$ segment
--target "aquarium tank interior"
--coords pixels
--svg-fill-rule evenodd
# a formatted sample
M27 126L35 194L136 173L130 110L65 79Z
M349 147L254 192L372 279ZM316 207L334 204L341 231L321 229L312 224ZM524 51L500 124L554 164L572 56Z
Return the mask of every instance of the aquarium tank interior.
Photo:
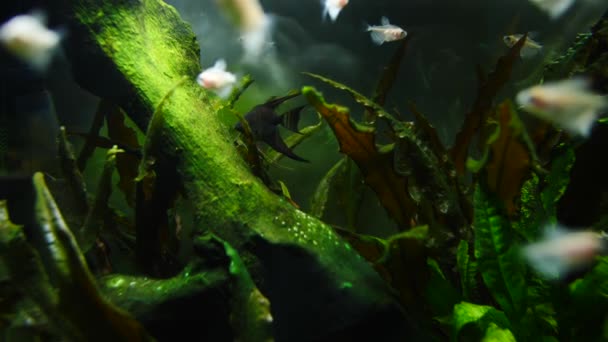
M3 0L0 11L0 341L421 341L608 341L608 0Z

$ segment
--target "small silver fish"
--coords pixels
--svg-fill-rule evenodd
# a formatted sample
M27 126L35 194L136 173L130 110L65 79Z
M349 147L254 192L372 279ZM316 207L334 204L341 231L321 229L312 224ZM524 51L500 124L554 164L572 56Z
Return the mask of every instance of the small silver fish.
M560 226L546 226L544 229L544 237L541 241L525 246L522 251L529 264L538 272L546 278L551 279L560 279L572 272L583 269L593 264L596 256L602 255L608 252L608 241L605 234L592 231L571 231Z
M350 0L321 0L321 2L323 7L322 20L328 15L333 22L335 22L342 9L347 6Z
M197 83L202 87L211 90L222 98L227 98L230 94L237 80L236 76L226 70L226 62L222 59L217 60L213 66L202 71L197 77Z
M5 46L7 50L39 71L45 70L48 66L60 42L62 35L59 31L50 30L46 26L46 16L41 12L34 12L30 14L17 15L0 26L0 43Z
M381 25L367 25L367 31L370 32L371 36L373 42L379 45L383 44L384 42L388 42L395 41L403 39L407 36L407 32L401 28L395 25L390 24L389 19L383 16L381 19Z
M556 19L562 16L575 2L575 0L530 0L530 2L536 6L541 10L547 14L551 19Z
M588 137L595 122L603 109L608 108L608 99L604 96L593 93L590 89L590 84L587 79L579 78L565 80L554 82L548 82L544 84L531 87L519 92L516 97L516 101L522 109L533 115L541 119L549 122L573 135L579 135L584 137Z
M529 37L527 37L525 42L520 51L520 56L523 58L530 58L535 56L541 51L543 47L541 44ZM505 35L503 38L504 43L510 48L514 46L523 36L523 34L514 34L510 35Z

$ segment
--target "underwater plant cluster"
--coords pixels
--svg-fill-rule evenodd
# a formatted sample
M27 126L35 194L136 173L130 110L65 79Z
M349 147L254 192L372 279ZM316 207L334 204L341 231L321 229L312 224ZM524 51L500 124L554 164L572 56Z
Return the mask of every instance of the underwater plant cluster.
M0 121L0 341L162 341L185 340L245 341L608 341L608 213L604 166L601 157L608 142L608 8L595 0L529 0L521 3L558 24L591 5L607 11L565 49L542 43L536 32L505 34L489 72L478 64L470 104L455 107L464 116L454 137L443 134L427 108L399 92L400 107L392 105L389 95L396 92L422 32L385 17L357 32L376 48L392 52L369 91L317 72L300 70L294 90L271 77L259 80L244 65L283 68L277 37L285 19L266 11L258 0L216 0L213 5L238 35L240 63L220 56L204 68L199 60L211 60L192 27L175 7L160 0L58 0L52 3L9 4L0 24L0 68L10 85L3 87ZM50 84L62 57L83 95L95 98L95 109L86 124L55 112ZM339 27L355 0L326 0L317 5L323 26ZM314 167L323 174L313 188L297 180ZM263 90L268 79L283 89L266 99ZM328 162L329 146L339 150L339 157ZM51 115L57 127L43 120ZM309 187L309 199L300 195Z

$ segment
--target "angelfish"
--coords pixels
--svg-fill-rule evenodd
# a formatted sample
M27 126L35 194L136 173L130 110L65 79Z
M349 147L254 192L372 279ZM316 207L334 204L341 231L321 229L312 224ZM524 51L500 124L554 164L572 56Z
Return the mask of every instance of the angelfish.
M604 255L608 252L608 241L605 234L587 230L583 231L570 231L563 227L557 225L544 227L544 237L541 241L525 246L522 251L529 264L540 274L549 279L560 279L572 272L582 270L592 265L597 256Z
M522 109L539 118L549 122L571 134L578 135L585 137L589 136L592 127L603 109L608 108L608 99L604 96L593 93L590 89L590 81L583 78L574 78L560 81L548 82L541 85L534 86L519 92L516 97L516 101Z
M309 161L300 157L290 150L281 137L279 133L278 126L280 124L292 131L298 133L298 123L301 111L305 105L294 108L278 116L275 109L285 101L300 95L300 91L283 97L273 98L262 104L256 106L243 117L249 125L254 139L263 141L275 150L294 160L306 162ZM235 126L236 131L244 132L243 125L239 121Z

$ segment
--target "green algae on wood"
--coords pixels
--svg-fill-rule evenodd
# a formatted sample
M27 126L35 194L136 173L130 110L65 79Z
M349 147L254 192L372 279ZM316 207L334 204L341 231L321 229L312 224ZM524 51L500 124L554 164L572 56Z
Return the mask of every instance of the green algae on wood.
M403 322L398 308L387 287L369 265L353 251L327 225L296 209L285 200L270 191L252 175L233 147L228 132L206 100L207 94L193 81L200 70L197 45L190 27L181 20L173 8L158 0L128 1L75 1L67 2L83 31L78 35L93 43L91 49L97 49L97 59L109 62L117 72L114 84L124 86L128 91L121 106L141 129L145 129L156 106L175 82L184 76L191 77L191 81L178 88L149 126L144 161L160 182L169 182L182 188L195 208L195 225L198 232L210 230L238 250L254 279L260 280L260 289L270 299L275 317L277 339L316 337L321 337L336 329L347 331L368 317L389 312L396 313L395 320ZM318 302L320 307L303 306L299 317L288 317L277 302L285 309L302 301ZM297 255L306 255L306 266L296 267L290 262ZM300 279L289 289L282 288L279 283L291 277ZM287 252L287 257L279 262L266 255ZM317 275L331 280L323 286L316 286ZM318 269L315 274L303 273L306 267ZM343 290L338 286L346 281L354 285ZM331 304L318 298L335 298ZM388 326L392 322L382 321L377 325Z

